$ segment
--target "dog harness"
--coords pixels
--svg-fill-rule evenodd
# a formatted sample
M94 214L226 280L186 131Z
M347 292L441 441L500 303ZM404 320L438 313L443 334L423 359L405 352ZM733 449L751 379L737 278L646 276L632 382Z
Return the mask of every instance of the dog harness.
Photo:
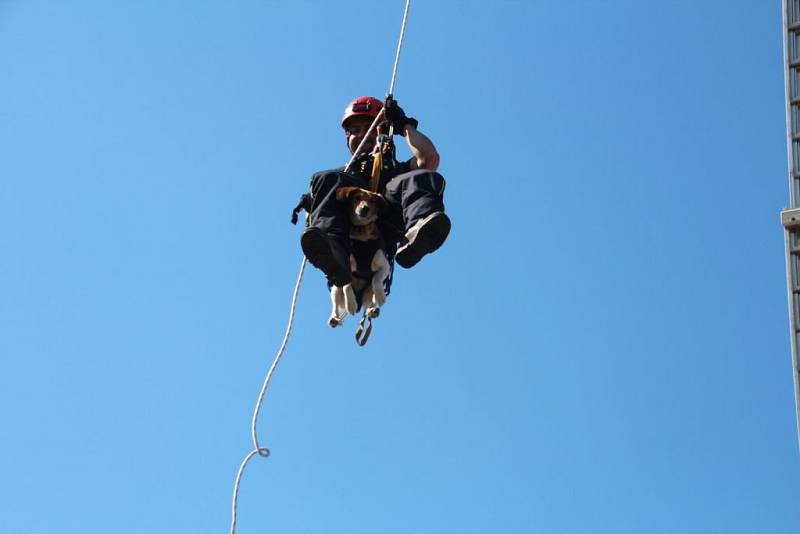
M353 227L358 229L358 233L363 233L361 229L371 227L375 237L371 239L359 239L358 234L352 231L350 235L351 239L351 252L356 261L356 268L352 273L353 276L365 280L371 280L373 275L371 264L376 252L381 250L389 261L388 255L386 254L384 242L374 222L364 227ZM388 295L388 284L384 283Z

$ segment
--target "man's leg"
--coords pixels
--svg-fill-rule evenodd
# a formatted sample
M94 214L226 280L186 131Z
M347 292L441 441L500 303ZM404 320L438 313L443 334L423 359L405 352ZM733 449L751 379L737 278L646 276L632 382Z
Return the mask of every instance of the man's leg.
M305 255L313 265L323 271L333 285L344 286L351 281L350 264L350 242L349 237L350 223L348 214L339 201L335 197L336 190L342 186L353 186L364 187L364 181L339 171L323 171L312 176L311 183L312 204L309 219L310 224L301 237L301 246Z
M445 181L439 173L421 169L395 176L386 186L385 197L391 206L400 212L405 233L405 239L397 251L395 258L398 264L406 268L410 268L420 261L423 256L436 250L445 242L450 230L450 220L444 212L443 195L445 187ZM397 220L400 215L396 213Z

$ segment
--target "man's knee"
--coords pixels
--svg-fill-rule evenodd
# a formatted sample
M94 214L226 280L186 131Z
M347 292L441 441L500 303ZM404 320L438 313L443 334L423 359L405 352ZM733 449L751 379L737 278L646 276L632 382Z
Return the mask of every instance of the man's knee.
M423 191L434 194L440 197L443 195L446 184L445 180L442 175L437 172L423 169L420 169L397 176L387 184L387 191L391 191L391 194L413 191Z
M428 187L439 196L443 196L444 190L446 186L446 182L442 175L435 171L428 171L427 173L420 175L419 181L424 187Z
M356 177L337 170L330 170L316 173L311 177L311 188L312 194L316 196L319 192L326 192L342 186L353 186L364 187L364 182Z
M312 193L316 194L320 191L329 189L336 186L341 180L339 171L323 171L322 172L318 172L313 175L310 181L311 189Z

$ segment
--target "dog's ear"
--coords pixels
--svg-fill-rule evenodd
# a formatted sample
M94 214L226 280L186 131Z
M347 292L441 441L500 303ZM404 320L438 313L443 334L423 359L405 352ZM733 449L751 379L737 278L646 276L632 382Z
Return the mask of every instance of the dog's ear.
M390 207L384 196L378 193L370 192L370 197L375 199L377 202L381 211L384 211Z
M340 201L344 201L348 199L351 194L355 191L359 189L358 187L344 186L346 187L339 187L336 192L336 199Z

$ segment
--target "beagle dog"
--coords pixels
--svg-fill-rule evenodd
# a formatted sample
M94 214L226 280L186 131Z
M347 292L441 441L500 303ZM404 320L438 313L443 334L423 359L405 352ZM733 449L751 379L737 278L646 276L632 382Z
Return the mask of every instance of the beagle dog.
M363 305L367 316L376 317L387 298L384 284L391 271L384 242L376 223L381 212L389 207L382 195L357 187L339 187L336 192L336 199L347 204L347 209L351 223L350 237L351 251L350 259L352 278L352 282L343 287L331 286L332 311L328 323L332 328L341 325L347 314L357 314Z

